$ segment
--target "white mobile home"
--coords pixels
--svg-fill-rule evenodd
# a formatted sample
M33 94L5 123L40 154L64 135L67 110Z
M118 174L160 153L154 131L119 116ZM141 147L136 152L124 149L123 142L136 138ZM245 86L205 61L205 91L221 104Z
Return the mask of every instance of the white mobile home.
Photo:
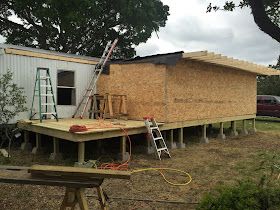
M49 68L57 107L58 115L59 118L67 118L71 117L77 105L81 99L84 90L86 89L93 72L94 66L99 60L96 58L84 56L74 55L47 50L43 50L32 48L16 46L12 45L0 44L0 74L6 73L9 69L13 73L14 79L13 77L14 82L24 89L25 94L27 97L27 108L30 110L31 106L36 75L36 71L38 67ZM20 114L16 119L28 119L30 112L29 111ZM35 104L35 108L39 107Z

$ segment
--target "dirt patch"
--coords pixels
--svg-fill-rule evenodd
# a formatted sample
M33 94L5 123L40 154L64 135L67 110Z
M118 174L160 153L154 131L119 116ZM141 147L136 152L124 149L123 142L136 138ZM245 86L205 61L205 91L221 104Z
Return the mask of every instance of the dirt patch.
M193 176L193 181L187 186L177 187L166 184L158 174L157 172L150 172L138 173L133 175L131 181L117 180L105 180L103 187L110 199L109 203L110 209L194 209L203 194L211 189L218 184L229 183L233 183L237 180L243 178L256 176L255 168L260 163L259 154L265 152L273 153L280 152L280 141L279 134L262 133L234 138L229 138L225 141L215 139L211 139L209 144L192 144L183 149L179 149L171 150L172 159L157 160L155 155L134 155L130 166L131 169L153 167L166 167L177 168L188 172ZM1 209L15 209L19 210L36 209L58 209L63 197L64 189L57 187L34 186L6 184L0 184L0 205ZM25 155L17 151L15 155L21 165L30 165L36 163L43 163L50 164L46 156L37 157L32 159L30 155ZM86 191L91 209L99 206L94 188ZM176 182L184 181L185 177L169 173L168 178L172 179ZM13 162L14 165L18 162Z

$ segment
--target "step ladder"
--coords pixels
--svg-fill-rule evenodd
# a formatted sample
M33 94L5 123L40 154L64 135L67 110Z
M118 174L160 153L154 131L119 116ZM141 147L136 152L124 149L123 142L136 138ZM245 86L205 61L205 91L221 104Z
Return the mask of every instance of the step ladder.
M147 128L150 139L153 140L154 146L157 152L157 154L160 160L161 160L161 156L163 152L164 153L167 154L170 159L171 157L171 156L167 147L164 139L161 133L157 123L156 124L156 120L152 117L144 117L144 120L146 128Z
M91 98L94 93L96 86L98 80L103 70L113 51L118 41L118 39L115 39L113 43L111 45L111 41L107 43L106 47L101 58L97 64L95 66L93 73L93 75L88 86L83 95L82 99L78 105L73 115L72 114L72 118L78 117L82 119Z
M33 97L30 115L30 120L34 119L34 115L38 114L41 123L43 119L48 119L48 116L53 116L58 122L58 116L57 111L54 94L51 81L50 73L48 68L37 68L36 77L34 88ZM35 110L35 100L38 101L38 108L37 112Z

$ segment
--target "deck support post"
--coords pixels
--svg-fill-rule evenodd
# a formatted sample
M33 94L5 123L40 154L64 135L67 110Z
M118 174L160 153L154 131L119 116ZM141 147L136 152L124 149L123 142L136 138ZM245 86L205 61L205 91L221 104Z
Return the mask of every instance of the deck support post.
M238 133L236 129L236 121L231 121L231 130L230 135L233 137L238 136Z
M149 154L153 154L155 151L153 146L152 145L152 140L150 135L152 134L147 134L146 141L147 139L147 151L146 149L148 155Z
M252 131L251 129L252 133L256 133L257 132L256 125L256 120L254 117L252 120Z
M83 164L85 161L85 142L79 142L78 145L78 164Z
M202 136L200 140L201 143L209 143L209 141L207 137L207 125L205 124L206 125L202 125Z
M222 122L220 122L220 126L219 133L217 138L222 139L220 140L225 140L226 138L225 134L224 133L224 123Z
M50 154L50 158L48 159L53 160L62 159L62 155L59 151L59 140L55 137L53 137L53 153Z
M174 141L174 132L172 128L171 130L167 131L166 130L167 134L166 136L167 136L166 140L168 141L166 141L167 145L170 149L174 149L178 147L177 146L175 142Z
M122 136L120 140L120 147L121 157L122 161L127 161L129 158L129 154L126 150L126 136Z
M242 130L241 134L244 135L248 135L248 132L246 126L246 120L243 120L242 123Z
M24 131L24 141L21 145L21 150L24 151L31 151L32 147L32 146L29 140L29 133L28 131Z
M178 148L185 148L184 138L183 134L184 136L183 129L184 128L179 128L178 131L178 146L177 144Z
M32 154L37 154L42 153L42 149L41 138L41 134L37 133L36 134L36 145L32 150Z

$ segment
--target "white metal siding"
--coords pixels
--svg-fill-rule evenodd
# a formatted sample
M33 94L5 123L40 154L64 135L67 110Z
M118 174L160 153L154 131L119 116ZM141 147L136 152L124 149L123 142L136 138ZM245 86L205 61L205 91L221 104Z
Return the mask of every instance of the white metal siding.
M0 54L0 74L6 73L9 68L14 74L13 82L19 85L19 86L24 88L25 94L27 97L27 103L26 105L29 110L28 112L22 113L14 120L24 119L28 119L32 101L36 72L37 67L42 67L50 69L51 79L54 91L55 97L56 99L57 81L57 70L68 70L75 71L76 102L77 105L81 99L84 91L86 89L93 72L94 65L84 64L62 61L37 58L25 56L6 54ZM76 107L77 106L66 105L57 106L59 118L67 118L71 117ZM37 109L38 105L35 106Z

